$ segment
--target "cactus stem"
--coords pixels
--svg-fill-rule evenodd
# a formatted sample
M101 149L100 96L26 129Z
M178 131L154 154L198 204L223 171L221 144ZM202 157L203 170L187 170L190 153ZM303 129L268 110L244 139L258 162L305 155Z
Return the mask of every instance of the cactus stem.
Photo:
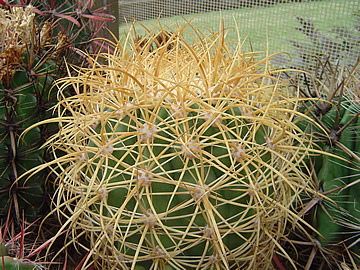
M15 185L16 190L18 185L17 179L18 181L18 174L16 165L16 161L15 159L17 151L16 150L16 143L14 131L13 129L10 129L9 134L10 134L11 148L11 164L13 172L14 177L14 181L15 182L11 183L11 187L10 190L14 188ZM20 222L20 213L18 200L18 196L17 192L12 192L13 201L14 205L15 213L17 221Z

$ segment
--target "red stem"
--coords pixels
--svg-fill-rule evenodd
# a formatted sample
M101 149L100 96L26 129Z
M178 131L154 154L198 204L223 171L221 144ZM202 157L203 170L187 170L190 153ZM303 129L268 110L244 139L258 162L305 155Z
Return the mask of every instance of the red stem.
M272 263L274 267L278 270L286 270L285 266L282 264L279 258L275 253L272 258Z

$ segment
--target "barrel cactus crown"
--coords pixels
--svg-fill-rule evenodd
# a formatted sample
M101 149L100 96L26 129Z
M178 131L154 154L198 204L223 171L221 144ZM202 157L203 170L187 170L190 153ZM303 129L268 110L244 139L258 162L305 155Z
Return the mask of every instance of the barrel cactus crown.
M260 53L244 53L238 40L236 51L231 51L224 30L206 35L189 24L170 30L152 30L143 38L129 34L124 43L114 44L115 53L94 56L92 68L78 70L78 75L59 80L60 91L72 84L77 95L60 99L57 109L58 117L50 121L59 122L60 130L48 143L54 150L62 149L66 154L56 160L54 169L57 173L59 185L54 199L56 210L67 218L63 228L71 228L75 237L79 231L88 235L90 252L95 257L94 261L109 269L243 269L247 268L268 269L274 249L281 248L277 241L282 237L287 223L302 224L295 210L305 196L314 192L304 160L311 152L311 141L296 125L296 119L304 116L298 113L296 91L280 80L279 72L271 69L268 56L262 57ZM190 36L197 37L188 42Z

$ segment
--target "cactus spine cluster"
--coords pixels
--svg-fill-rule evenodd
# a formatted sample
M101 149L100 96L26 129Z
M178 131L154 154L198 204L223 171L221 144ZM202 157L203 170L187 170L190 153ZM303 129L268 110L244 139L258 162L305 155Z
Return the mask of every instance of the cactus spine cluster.
M312 153L311 140L296 124L297 118L307 118L297 111L298 99L297 88L291 88L269 64L270 56L243 52L239 40L235 52L230 52L224 30L207 36L189 23L169 31L152 29L143 39L129 35L123 44L119 41L114 46L114 53L96 55L90 68L75 68L78 74L58 81L60 89L60 101L57 107L58 117L48 121L59 123L60 131L47 142L54 152L62 149L66 154L52 162L57 178L58 187L53 200L58 214L67 217L62 229L69 228L75 238L79 233L87 235L90 244L88 248L94 259L104 269L122 269L141 267L148 269L267 269L270 265L275 248L286 254L278 242L289 222L300 227L305 226L294 210L306 196L314 191L305 160ZM75 95L68 97L61 96L61 90L73 86ZM193 42L186 41L192 32Z

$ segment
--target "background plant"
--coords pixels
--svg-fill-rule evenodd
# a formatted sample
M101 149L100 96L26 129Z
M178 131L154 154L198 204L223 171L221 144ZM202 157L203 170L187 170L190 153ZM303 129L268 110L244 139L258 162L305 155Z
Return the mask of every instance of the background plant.
M110 20L112 17L94 10L94 14L88 14L94 1L33 1L33 7L25 1L21 1L0 9L1 25L0 31L2 38L0 42L0 71L1 103L0 107L1 123L1 146L0 150L1 184L1 197L2 217L6 217L7 210L10 204L18 220L23 208L27 217L34 217L43 204L47 202L45 183L46 175L39 174L26 183L17 181L18 177L26 171L48 159L46 153L38 148L55 129L55 125L42 126L30 134L18 143L19 134L26 128L35 123L51 117L49 108L56 103L56 91L50 91L55 79L64 75L66 71L65 64L65 58L70 63L75 63L81 65L86 64L87 59L83 57L82 50L96 51L91 40L96 34L105 22Z
M333 26L329 31L322 31L316 27L312 20L300 17L295 17L299 21L300 27L295 27L295 30L303 34L306 39L307 40L301 41L288 40L289 43L293 45L293 68L310 68L313 70L319 63L316 58L320 58L322 62L330 62L335 67L339 61L346 66L354 66L357 61L357 53L360 48L360 16L356 13L354 13L357 19L355 24L350 27L338 26ZM317 51L311 51L307 50L309 41L316 50Z
M2 3L0 10L0 160L0 218L2 226L8 222L8 212L11 211L10 222L14 227L14 235L22 231L22 216L27 224L48 215L51 197L54 189L51 176L45 171L33 176L25 181L21 176L29 170L50 160L51 156L39 147L58 129L56 124L45 125L33 130L25 137L19 139L21 133L28 127L38 122L53 117L50 108L57 103L57 90L52 88L56 79L67 74L66 63L70 63L82 66L88 65L88 61L83 52L95 52L106 45L93 39L103 27L105 23L113 20L112 16L105 13L100 9L93 9L94 1L10 1L6 4ZM48 218L39 232L38 223L30 228L35 234L40 233L42 242L50 239L57 231L60 222L53 218ZM63 94L71 95L70 89ZM64 254L63 263L68 258ZM54 249L58 249L55 244Z
M308 202L305 207L307 214L306 220L322 235L311 234L307 236L295 232L291 241L299 254L299 265L306 265L307 269L311 267L328 267L332 269L338 269L343 264L356 268L359 258L359 250L357 246L359 239L359 211L358 207L359 195L359 155L360 151L358 134L359 130L359 104L358 89L360 76L359 71L359 60L354 66L345 66L345 62L339 61L333 65L330 57L324 59L314 56L316 63L315 70L308 73L303 73L301 79L303 87L301 92L303 96L314 98L303 103L303 110L312 117L317 126L310 123L301 126L305 130L312 133L319 146L325 151L336 156L325 155L310 159L310 164L313 169L313 181L319 193L330 199L325 200L317 196ZM343 157L340 161L338 157Z
M11 209L9 209L6 221L0 228L0 247L1 251L0 262L0 267L3 269L25 270L46 269L46 262L40 261L39 256L40 252L50 244L55 239L50 239L42 243L41 245L37 244L38 242L36 235L32 234L31 229L38 220L35 221L29 225L25 225L24 217L22 218L21 231L16 233L17 227L10 215L11 213Z

